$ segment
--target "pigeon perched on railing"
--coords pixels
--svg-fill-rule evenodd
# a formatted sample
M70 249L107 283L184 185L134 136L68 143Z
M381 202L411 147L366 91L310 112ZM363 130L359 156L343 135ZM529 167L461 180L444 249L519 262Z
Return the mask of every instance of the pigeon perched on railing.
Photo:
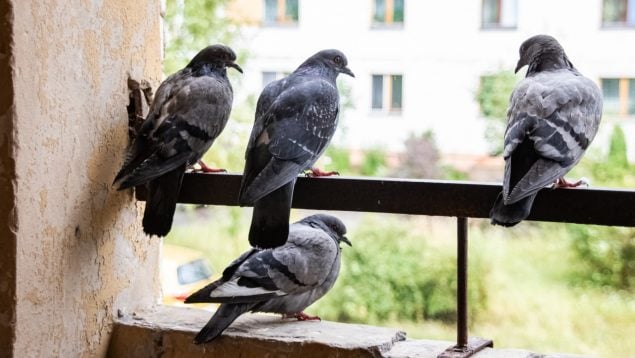
M313 175L318 176L330 174L311 167L325 150L336 129L339 109L339 96L336 84L336 77L341 73L355 77L347 65L347 60L344 54L337 50L323 50L312 56L287 77L271 83L265 87L258 100L254 124L246 152L246 162L239 195L240 206L253 205L254 209L249 235L249 241L254 247L269 248L283 245L287 239L289 227L289 219L294 186L299 173L312 168Z
M520 56L515 73L527 64L528 68L525 78L516 86L511 96L507 127L504 142L505 168L502 193L498 196L490 213L492 224L512 226L526 218L529 214L534 200L539 190L550 184L556 187L576 187L584 182L569 183L563 179L564 175L579 162L597 132L602 112L602 95L597 85L589 79L581 75L568 58L560 44L552 36L538 35L528 39L520 46Z
M323 296L332 288L340 272L341 253L340 242L352 245L346 237L346 228L342 221L332 215L316 214L290 225L289 239L285 245L271 249L252 249L243 254L225 269L221 278L188 297L184 303L195 303L208 302L221 304L213 316L194 339L197 344L211 341L220 335L234 320L247 311L280 313L285 317L294 317L300 320L311 320L320 318L307 315L302 311Z
M144 231L150 235L165 236L170 230L178 196L186 168L199 162L204 172L217 171L206 166L200 159L225 127L230 114L233 98L233 91L226 74L226 67L232 67L242 73L242 69L235 62L236 56L232 49L223 45L212 45L200 51L186 67L168 77L159 87L146 119L128 153L123 166L112 183L120 190L143 184L147 186L147 200L143 220Z

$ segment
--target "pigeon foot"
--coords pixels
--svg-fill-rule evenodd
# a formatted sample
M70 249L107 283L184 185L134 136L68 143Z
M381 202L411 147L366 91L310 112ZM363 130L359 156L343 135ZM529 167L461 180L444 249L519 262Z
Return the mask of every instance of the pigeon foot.
M586 178L582 178L578 181L572 182L567 181L563 176L562 178L560 178L553 184L553 188L575 188L581 186L589 186L588 180Z
M225 169L217 168L213 168L209 167L201 160L199 160L198 163L199 164L201 168L199 169L194 169L193 172L213 173L226 172L228 171Z
M323 177L328 176L339 175L339 172L335 171L333 171L325 172L318 168L311 168L304 174L308 177Z
M292 317L296 318L299 321L321 321L321 318L318 316L311 316L303 312L299 312L299 313L292 314Z

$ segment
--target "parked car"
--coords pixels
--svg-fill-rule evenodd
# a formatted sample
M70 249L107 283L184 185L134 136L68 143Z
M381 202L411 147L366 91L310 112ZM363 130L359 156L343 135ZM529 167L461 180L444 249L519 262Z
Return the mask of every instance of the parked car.
M212 280L212 270L207 261L198 251L188 248L174 245L164 244L162 248L161 259L161 282L163 294L163 304L170 305L180 305L189 295L213 281Z

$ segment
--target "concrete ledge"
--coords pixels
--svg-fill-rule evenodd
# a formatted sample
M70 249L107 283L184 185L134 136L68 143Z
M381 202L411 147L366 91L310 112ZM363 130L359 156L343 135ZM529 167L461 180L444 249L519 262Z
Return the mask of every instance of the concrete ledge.
M291 319L283 320L278 316L254 314L243 315L226 330L221 337L212 343L201 345L192 344L194 336L211 316L211 312L199 309L163 306L159 306L154 309L123 316L116 320L108 352L109 357L295 357L379 357L402 358L433 358L454 343L447 341L415 340L406 340L404 332L395 329L354 324L345 324L325 321L319 322L299 322ZM575 357L570 355L542 355L523 350L488 348L473 356L477 358L490 358L505 357L516 358L543 357L556 358Z

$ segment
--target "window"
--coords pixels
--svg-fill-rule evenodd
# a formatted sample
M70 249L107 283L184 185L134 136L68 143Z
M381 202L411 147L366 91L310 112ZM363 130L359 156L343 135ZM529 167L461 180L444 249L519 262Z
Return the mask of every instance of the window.
M517 27L518 9L518 0L483 0L482 13L482 28L504 28L513 29Z
M264 17L263 21L264 25L296 25L299 20L299 0L264 0Z
M635 115L635 79L617 78L603 78L601 82L604 103L603 104L603 110L604 114L611 115L624 116Z
M381 112L399 112L402 110L403 96L403 76L395 74L389 75L379 75L373 74L372 79L371 110Z
M635 26L635 0L603 0L602 26L609 27L614 27Z
M404 0L374 0L374 4L373 25L392 25L390 26L399 25L403 25L404 19Z

